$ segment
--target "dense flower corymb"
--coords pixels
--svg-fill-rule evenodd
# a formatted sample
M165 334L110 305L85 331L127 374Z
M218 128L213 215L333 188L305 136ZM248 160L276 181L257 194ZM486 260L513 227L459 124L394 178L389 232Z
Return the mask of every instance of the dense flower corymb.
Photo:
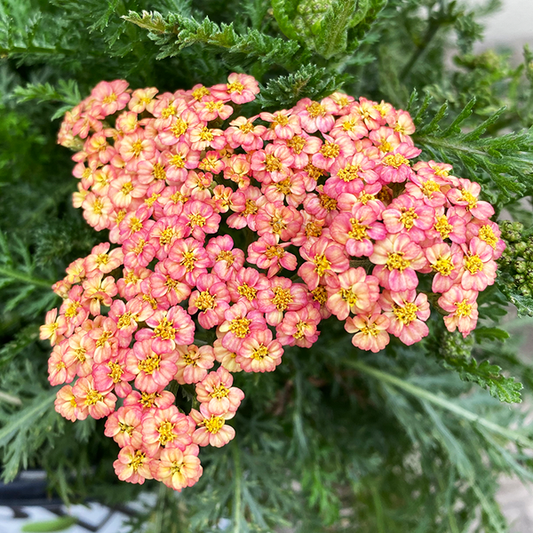
M88 97L65 116L59 136L59 144L77 149L73 174L80 181L72 202L96 230L109 230L109 241L96 245L88 256L74 261L53 289L64 299L60 308L48 312L40 335L54 346L48 365L51 385L62 385L54 406L66 419L106 418L105 432L121 449L114 466L119 479L137 484L153 478L178 491L195 484L202 473L198 447L223 446L236 436L231 422L245 396L233 383L232 372L272 372L281 362L285 346L311 347L319 338L321 321L333 315L342 322L357 348L378 353L395 337L408 346L429 335L430 300L444 317L446 327L466 335L477 326L477 294L495 281L497 260L505 248L490 204L480 199L479 184L453 176L451 164L418 160L420 153L409 136L416 130L409 114L388 104L334 94L317 102L304 98L292 108L250 117L233 117L235 109L255 99L260 87L252 76L234 73L222 84L163 93L154 88L131 90L124 80L99 83ZM188 414L179 409L174 392L179 385L194 385L196 397ZM418 283L425 276L434 293L430 299Z

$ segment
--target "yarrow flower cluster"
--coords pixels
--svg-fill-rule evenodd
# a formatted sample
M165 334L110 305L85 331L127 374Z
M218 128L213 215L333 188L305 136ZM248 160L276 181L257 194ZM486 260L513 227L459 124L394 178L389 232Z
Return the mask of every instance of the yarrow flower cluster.
M280 364L285 346L311 347L318 339L320 321L333 315L343 322L356 347L374 352L384 349L393 334L408 346L428 335L429 295L418 290L420 276L427 276L448 330L467 334L477 325L477 294L495 281L497 260L504 248L491 204L479 199L480 185L451 175L452 166L434 161L414 161L420 153L410 138L415 129L409 114L392 106L335 93L319 102L304 98L291 109L232 118L235 107L254 100L260 89L256 80L245 74L231 74L227 83L160 94L156 88L130 90L126 81L100 82L88 97L65 116L58 143L76 149L74 174L80 181L73 203L96 230L109 229L109 242L97 245L88 256L74 261L53 290L63 298L62 306L49 312L40 335L54 346L48 365L51 385L67 384L57 394L56 410L67 419L107 418L105 433L122 448L114 466L119 479L138 484L152 477L177 490L193 485L202 474L198 447L226 445L236 434L227 421L234 417L245 393L233 385L232 372L271 372ZM177 408L170 386L195 384L197 408L186 414Z

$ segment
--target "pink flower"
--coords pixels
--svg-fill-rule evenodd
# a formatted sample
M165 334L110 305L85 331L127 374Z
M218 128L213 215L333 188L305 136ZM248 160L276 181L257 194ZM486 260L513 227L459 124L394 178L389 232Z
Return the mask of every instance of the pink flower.
M153 479L150 467L150 465L154 460L148 456L142 449L137 449L133 446L129 445L120 450L118 458L113 464L115 472L118 477L121 481L126 481L130 483L143 484L146 479Z
M222 217L217 213L215 213L212 207L206 203L199 201L186 202L181 218L186 221L186 225L191 228L191 235L196 239L203 242L206 234L212 234L217 232Z
M259 116L263 120L270 123L270 129L274 133L269 135L269 138L274 138L288 140L301 133L300 120L299 116L291 114L292 111L282 110L274 113L261 112Z
M176 448L165 449L161 451L160 457L156 464L152 469L155 478L162 482L168 487L179 492L184 488L192 486L198 481L202 474L203 470L198 457L199 449L196 444L191 444L183 450Z
M260 92L259 85L253 76L242 74L233 73L229 75L227 84L222 84L216 85L211 88L211 94L216 98L224 100L228 98L236 104L243 104L254 100L256 95Z
M458 329L465 337L475 328L478 317L478 307L476 301L478 292L474 290L465 290L458 285L453 285L450 290L443 294L438 301L439 306L450 314L443 318L448 331L452 332Z
M113 438L121 448L128 446L132 446L135 448L140 448L142 444L142 412L140 408L123 406L108 417L106 421L104 434L108 437Z
M196 284L197 289L190 295L188 313L192 315L199 311L198 321L203 328L210 329L219 325L224 321L224 314L230 305L230 295L225 282L220 280L215 274L201 274L198 278Z
M429 230L433 226L435 218L435 212L433 208L424 204L420 205L415 198L407 194L403 194L394 200L390 206L382 212L383 221L389 233L406 233L413 242L422 242L426 237L425 230Z
M176 364L178 357L176 352L158 354L152 348L152 344L150 340L143 340L135 343L132 350L129 351L126 360L126 370L135 375L135 386L142 391L149 393L159 392L170 383L173 378L177 368Z
M179 356L177 363L177 371L175 377L176 381L181 384L188 384L200 382L207 376L208 370L214 366L214 357L213 348L208 345L199 347L194 344L189 346L178 346L177 349Z
M47 312L44 325L40 326L40 340L50 339L51 346L54 346L57 342L62 340L64 334L67 330L67 323L65 317L60 315L58 318L58 309L53 309Z
M353 141L347 136L339 136L335 139L328 135L324 135L325 141L318 152L313 155L311 159L313 165L317 167L328 171L340 160L345 160L354 154L355 148Z
M217 339L213 344L213 348L216 360L221 364L221 366L230 372L234 373L243 371L242 369L236 361L237 354L226 349L222 344L221 339Z
M222 367L219 367L216 372L211 372L200 382L196 384L196 393L198 401L202 403L206 403L210 413L219 416L228 411L232 412L236 412L244 396L243 390L233 386L233 378L229 372Z
M496 277L497 264L493 259L493 250L488 244L475 236L470 242L468 248L464 244L463 247L465 254L463 260L464 271L461 278L461 287L466 290L473 289L476 291L482 291L489 285L493 285Z
M348 317L350 312L357 314L370 310L373 305L379 298L379 290L378 279L373 276L367 276L365 270L361 267L357 268L351 268L335 277L332 276L326 279L328 297L326 305L331 312L336 315L339 320L344 320Z
M66 385L58 391L56 399L54 403L55 409L59 414L68 420L74 422L77 420L85 420L88 415L88 408L84 402L80 402L73 393L73 389L70 385Z
M112 115L118 110L124 109L130 100L130 96L126 91L128 87L128 83L124 80L114 80L116 81L108 82L102 81L93 89L91 95L94 99L95 114L101 114L104 116Z
M425 322L430 317L430 309L426 294L422 293L417 294L413 289L412 291L396 292L384 291L380 299L380 304L384 315L389 319L390 323L387 331L400 339L405 344L409 346L420 340L429 334L429 329Z
M333 273L339 273L348 270L349 266L349 261L341 246L322 236L319 240L309 246L303 246L300 250L300 254L306 261L297 272L311 290L315 289L319 284L321 280L325 279Z
M254 336L256 332L263 330L267 328L263 315L259 312L254 310L250 311L248 304L242 299L225 311L225 321L219 326L218 331L225 334L222 340L223 346L229 350L239 353L239 350L244 340Z
M113 277L108 276L104 279L103 274L95 274L83 282L84 293L83 297L89 300L90 312L95 316L100 314L100 306L102 304L108 307L112 304L112 298L117 294L118 290Z
M244 341L240 350L236 357L236 361L245 372L269 372L274 370L280 364L283 353L283 349L281 343L277 340L272 340L272 332L268 329L264 329L252 337Z
M109 273L119 267L122 263L124 254L121 248L115 248L109 253L110 243L101 243L93 248L90 255L85 258L85 262L84 264L86 273L89 274L95 271L105 274Z
M255 221L258 235L262 236L267 233L271 233L279 236L282 241L290 241L298 232L301 226L302 216L293 206L285 206L280 202L268 203L259 209Z
M339 243L345 246L348 254L355 257L368 256L372 255L374 247L373 242L369 239L380 240L385 238L387 234L384 224L377 222L378 214L370 206L360 204L354 206L351 213L342 212L334 218L330 228L332 237Z
M192 409L190 415L198 425L198 429L195 430L192 437L194 443L200 446L205 446L210 445L218 448L223 446L235 437L235 430L224 422L229 419L234 418L235 412L227 412L219 416L211 414L206 404L200 404L200 411Z
M263 146L263 136L267 130L265 126L259 125L254 126L253 122L257 119L257 115L248 119L242 116L230 122L230 127L225 130L225 136L230 147L235 148L242 146L243 149L248 152L261 149Z
M186 238L188 239L176 241L170 250L169 254L168 271L173 279L182 280L190 286L194 285L199 275L207 272L207 268L212 266L211 260L202 244L194 238Z
M70 360L66 356L69 347L67 339L64 339L61 343L55 346L48 361L48 367L49 381L52 386L71 382L76 375L76 365Z
M424 250L426 257L431 268L435 273L432 284L432 292L441 293L448 291L457 280L458 276L462 273L463 252L457 244L453 244L452 247L444 243L440 243L429 247Z
M494 213L494 208L488 202L477 200L481 190L481 186L477 182L472 182L466 179L459 179L459 184L458 188L451 188L448 193L448 198L452 204L462 206L475 217L480 220L485 221L489 219Z
M335 123L335 119L333 115L336 109L335 103L331 100L325 99L320 102L314 102L307 97L299 101L295 109L300 119L302 128L309 133L314 133L318 131L325 133L329 132L333 127Z
M135 375L126 369L126 358L128 350L123 348L119 353L115 361L109 361L103 364L98 364L93 367L92 375L94 379L95 387L98 391L105 391L113 388L118 397L124 398L131 393L133 387L128 383L135 378Z
M251 161L251 168L254 173L254 178L263 183L278 182L286 178L291 172L290 168L293 162L294 158L291 154L289 149L286 145L280 144L268 144L264 150L258 150L253 153Z
M373 274L379 279L381 284L387 289L397 292L414 289L418 284L418 279L415 270L419 270L425 267L427 262L422 250L417 244L413 243L406 234L401 233L391 235L382 241L375 244L373 253L369 258L371 262L377 265L373 270Z
M208 96L194 106L200 120L208 122L215 120L218 118L225 120L231 116L233 112L233 108L229 105L226 105L223 100Z
M95 386L92 376L88 376L78 379L72 389L72 393L75 397L77 404L82 405L87 409L89 415L96 419L104 418L113 412L117 398L114 394L108 391L98 391Z
M192 443L192 434L195 428L195 424L192 418L180 412L176 406L173 405L165 409L154 409L144 414L142 422L142 437L143 445L147 451L152 456L156 454L162 446L166 449L173 448L178 448L183 451L188 445Z
M259 268L268 269L267 277L270 278L279 272L282 267L288 270L295 270L297 266L297 257L284 249L291 243L278 244L278 240L274 234L266 233L257 241L251 244L248 249L247 261L252 264L256 264Z
M277 325L276 330L278 339L282 345L295 345L308 348L318 340L319 333L317 327L322 318L319 312L314 306L310 304L297 311L290 311L286 313L281 323Z
M411 178L413 172L410 166L410 159L414 158L420 154L421 150L414 147L406 143L401 143L393 152L384 156L380 164L376 168L376 170L379 174L382 181L386 183L392 182L395 183L401 183Z
M345 328L348 333L354 333L352 340L352 344L360 349L376 353L384 349L390 340L387 330L390 323L388 318L384 314L375 313L370 315L358 315L353 318L349 317L346 321Z
M228 235L223 235L210 239L205 249L212 264L214 264L212 272L218 276L221 280L227 281L242 268L245 258L244 253L241 249L234 248L234 244L232 238Z
M164 354L170 352L176 348L176 345L191 344L194 340L194 336L195 326L189 314L182 308L178 306L173 306L167 310L157 309L146 321L147 325L154 329L145 328L138 331L135 336L136 340L146 341L151 340L152 349L159 354Z

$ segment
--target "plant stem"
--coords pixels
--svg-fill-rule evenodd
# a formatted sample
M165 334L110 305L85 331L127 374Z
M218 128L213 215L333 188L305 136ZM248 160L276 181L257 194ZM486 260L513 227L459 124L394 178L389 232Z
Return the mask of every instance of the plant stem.
M4 401L4 402L13 404L14 405L22 405L22 401L17 397L11 395L4 392L0 391L0 401Z
M234 443L233 448L234 472L234 495L233 518L233 529L234 533L240 533L241 529L241 510L242 488L241 484L242 480L242 471L240 459L240 454L238 446Z
M2 274L13 279L19 280L31 284L44 287L50 289L54 283L50 281L34 278L16 271L4 268L5 267L0 267L0 274Z
M477 423L487 429L504 437L509 440L513 440L518 444L528 448L533 449L533 441L519 432L499 425L468 410L445 398L436 395L424 389L395 376L369 366L359 361L345 360L345 364L385 382L404 390L420 399L426 400L447 410L471 422Z

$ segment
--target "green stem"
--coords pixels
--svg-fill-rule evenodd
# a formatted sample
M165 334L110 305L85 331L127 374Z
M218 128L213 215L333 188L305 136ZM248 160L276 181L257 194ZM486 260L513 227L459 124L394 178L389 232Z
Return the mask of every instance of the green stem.
M427 30L422 40L422 44L418 46L407 63L402 70L400 75L400 79L405 80L405 79L411 71L413 67L423 54L424 53L435 36L441 25L440 21L434 19L430 21L430 22Z
M0 267L0 274L2 274L13 279L19 280L31 284L44 287L50 289L54 283L50 281L34 278L16 271L4 268L5 267Z
M242 488L241 484L242 482L242 469L240 459L240 454L238 446L234 443L233 448L234 472L234 495L233 518L233 533L240 533L241 529L241 510Z
M370 488L371 488L371 492L376 514L376 521L377 529L378 533L385 533L385 526L384 522L383 509L380 498L378 489L377 489L376 485L372 484Z
M513 440L518 444L528 448L533 449L533 441L519 432L503 427L480 416L454 403L448 399L438 396L424 389L397 377L367 365L359 361L345 360L345 364L385 382L397 387L421 399L426 400L447 410L467 420L478 424L491 431L504 437L509 440Z
M17 397L11 395L0 391L0 401L4 401L4 402L13 404L14 405L22 405L22 401Z

